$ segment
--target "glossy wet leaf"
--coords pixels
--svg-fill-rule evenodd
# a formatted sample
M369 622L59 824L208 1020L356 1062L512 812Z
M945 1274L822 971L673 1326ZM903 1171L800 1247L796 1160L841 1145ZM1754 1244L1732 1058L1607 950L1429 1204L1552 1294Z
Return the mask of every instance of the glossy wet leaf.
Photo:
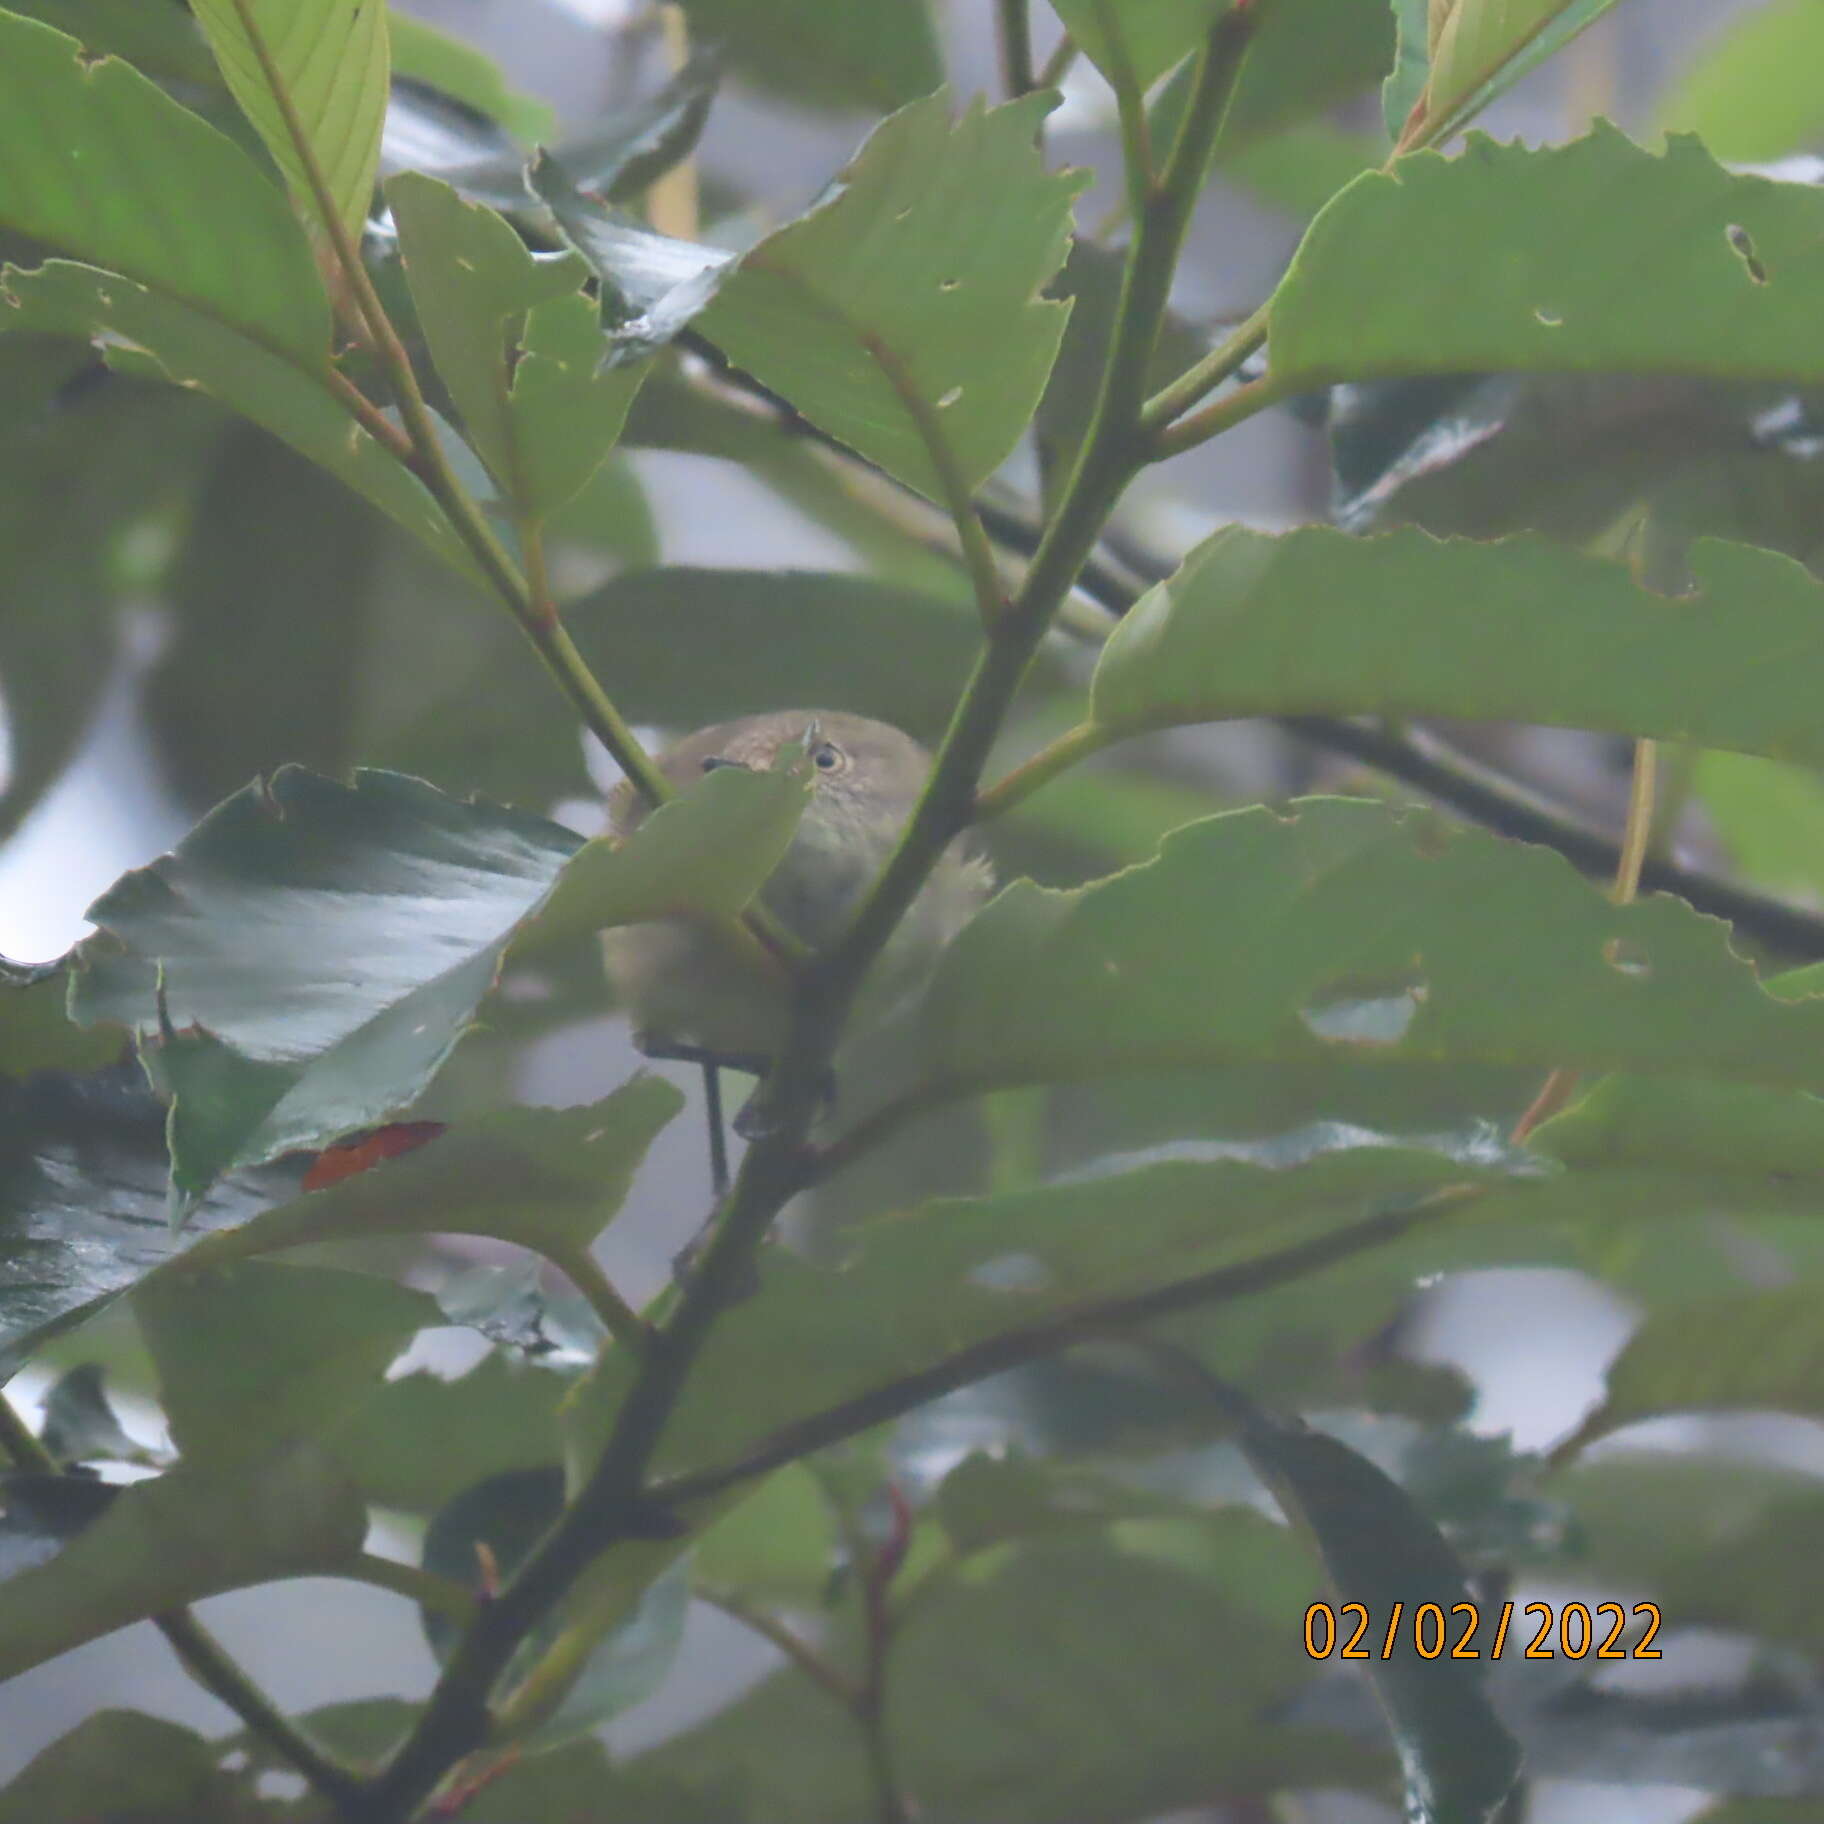
M925 999L929 1076L950 1090L1269 1060L1363 1059L1583 1066L1799 1087L1823 1084L1824 1003L1775 1003L1727 945L1724 927L1665 896L1617 909L1553 853L1450 827L1426 812L1397 816L1365 802L1320 798L1296 803L1287 815L1251 809L1189 825L1170 836L1154 862L1071 892L1014 884L982 911L945 953ZM1193 905L1222 942L1186 947L1183 908Z
M791 100L816 106L885 111L930 93L944 79L936 23L927 0L858 0L835 10L817 0L686 0L685 13L697 37L725 45L734 71Z
M329 207L349 235L358 238L371 201L389 85L387 8L370 0L196 0L195 11L234 97L260 135L284 177L300 215L327 236L316 181L325 186Z
M1051 101L1037 96L990 110L976 102L953 124L943 96L915 103L877 129L826 200L749 251L701 316L700 327L729 356L824 430L932 498L943 498L942 487L905 396L910 391L940 423L966 485L977 485L1006 457L1038 402L1062 336L1065 312L1038 296L1065 257L1071 201L1081 187L1080 174L1045 172L1031 141Z
M169 1223L163 1114L135 1064L127 1063L88 1080L47 1074L20 1085L0 1078L0 1380L6 1379L48 1338L94 1313L170 1255L181 1242ZM271 1198L273 1185L236 1179L218 1188L192 1215L192 1227L207 1230L244 1219Z
M526 521L541 522L582 488L614 443L641 375L635 366L603 369L604 346L596 305L578 290L588 270L578 257L533 256L503 218L430 177L406 172L386 186L418 315L442 379L456 402L468 434L507 500Z
M1375 1624L1432 1603L1446 1616L1472 1599L1462 1565L1446 1541L1401 1487L1356 1451L1302 1422L1280 1420L1255 1408L1246 1412L1240 1434L1242 1449L1284 1507L1310 1529L1340 1604L1362 1603ZM1367 1670L1389 1719L1403 1770L1407 1817L1417 1824L1486 1824L1521 1772L1520 1750L1482 1690L1488 1663L1448 1656L1426 1658L1418 1649L1416 1633L1401 1632L1389 1650L1385 1637L1373 1653Z
M390 1117L415 1096L454 1046L495 977L512 930L547 890L578 839L544 819L455 800L404 776L364 772L348 787L291 767L223 802L165 857L124 877L89 910L101 933L86 941L73 1006L79 1019L117 1021L148 1035L159 1032L158 979L172 1030L153 1047L158 1070L175 1103L174 1181L191 1194L234 1162L269 1158Z
M1693 139L1677 138L1655 156L1600 122L1589 137L1538 151L1473 136L1460 156L1418 153L1350 185L1315 220L1272 302L1270 349L1273 371L1293 388L1392 375L1491 371L1647 373L1815 382L1824 377L1824 356L1811 329L1824 291L1824 193L1811 186L1727 173Z
M440 1324L441 1313L434 1299L381 1277L329 1267L247 1261L218 1271L155 1275L134 1291L132 1307L153 1362L173 1440L187 1462L244 1462L301 1439L315 1439L379 1384L387 1368L419 1329Z
M319 1450L306 1446L236 1466L181 1467L123 1490L105 1512L55 1557L0 1583L0 1680L124 1626L231 1589L280 1578L331 1572L359 1555L367 1517L351 1486Z
M1824 662L1824 589L1799 563L1749 546L1702 540L1692 551L1693 591L1669 598L1635 583L1627 566L1528 538L1492 545L1401 530L1368 540L1313 526L1277 538L1237 527L1215 534L1121 620L1098 665L1091 696L1093 720L1123 734L1185 722L1273 714L1443 716L1597 729L1824 763L1824 738L1816 733L1809 679Z

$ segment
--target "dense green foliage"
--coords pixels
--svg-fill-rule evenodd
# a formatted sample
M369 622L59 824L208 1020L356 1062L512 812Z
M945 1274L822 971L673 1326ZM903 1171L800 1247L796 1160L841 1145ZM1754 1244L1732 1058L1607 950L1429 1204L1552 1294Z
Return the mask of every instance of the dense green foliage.
M1824 611L1813 389L1824 379L1824 194L1718 161L1793 151L1824 113L1788 76L1818 40L1812 9L1773 0L1660 103L1670 140L1644 147L1605 122L1547 149L1465 133L1475 115L1607 10L1611 0L1115 0L998 1L1004 96L953 96L928 0L687 0L664 21L671 70L569 136L478 51L370 0L20 0L0 8L0 836L42 802L105 696L117 632L151 603L165 631L141 695L146 734L193 827L94 901L94 933L53 963L0 966L0 1372L45 1398L41 1426L0 1398L0 1742L13 1677L142 1620L242 1725L224 1738L126 1710L90 1714L0 1792L0 1824L589 1819L716 1824L1114 1824L1196 1807L1255 1820L1292 1795L1342 1787L1434 1824L1512 1819L1531 1779L1679 1784L1716 1794L1715 1817L1797 1822L1820 1804L1816 1478L1772 1465L1629 1450L1611 1434L1670 1414L1823 1413L1824 951ZM794 1016L712 1227L650 1302L624 1298L595 1254L687 1098L644 1071L580 1107L526 1106L515 1084L535 1045L607 1031L599 931L663 915L701 920L795 977ZM616 841L554 820L591 788L585 734L661 798L635 733L814 703L890 718L938 750L922 809L848 934L799 956L755 906L806 812L806 776L716 769ZM1640 1309L1599 1404L1548 1457L1473 1432L1465 1380L1397 1348L1422 1287L1503 1265L1575 1269ZM1543 1593L1661 1612L1666 1670L1699 1624L1755 1641L1766 1669L1706 1709L1606 1689L1596 1656L1471 1658L1377 1645L1396 1612L1455 1612ZM349 1702L285 1716L189 1606L301 1575L377 1584L439 1668L412 1694L365 1690L362 1641L342 1642ZM1128 494L1172 487L1173 460L1281 407L1329 412L1337 522L1271 534L1229 525L1174 553ZM820 200L781 226L696 176L695 146L722 86L875 124ZM666 564L652 452L730 466L846 558L822 571ZM1624 831L1596 829L1406 726L1416 716L1624 737L1635 782ZM1219 184L1246 184L1309 221L1259 308L1212 329L1171 304L1192 216ZM857 989L948 841L979 823L1005 882L884 1027L849 1029ZM688 1730L612 1756L599 1731L663 1684L697 1604L771 1643L766 1676ZM1359 795L1268 803L1178 763L1209 724L1260 720L1360 762ZM1101 205L1048 139L1059 32L1118 136ZM1313 1603L1366 1605L1377 1641L1360 1684L1306 1650ZM462 1376L389 1372L420 1333L458 1325L486 1340ZM1702 868L1667 852L1692 803L1712 837ZM1341 133L1330 111L1374 96L1385 136ZM107 1388L163 1415L156 1443L121 1425ZM696 1175L671 1184L681 1242L703 1214Z

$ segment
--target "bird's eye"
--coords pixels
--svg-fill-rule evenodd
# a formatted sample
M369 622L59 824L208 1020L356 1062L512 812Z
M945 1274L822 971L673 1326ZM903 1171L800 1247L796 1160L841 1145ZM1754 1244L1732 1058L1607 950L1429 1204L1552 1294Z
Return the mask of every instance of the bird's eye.
M826 742L821 744L814 749L812 755L813 764L820 770L828 771L836 769L841 764L841 754L834 745Z

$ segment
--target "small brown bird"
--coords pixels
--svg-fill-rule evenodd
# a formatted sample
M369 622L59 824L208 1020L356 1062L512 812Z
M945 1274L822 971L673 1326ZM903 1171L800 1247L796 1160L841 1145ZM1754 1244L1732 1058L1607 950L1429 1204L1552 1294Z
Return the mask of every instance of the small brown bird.
M929 753L901 730L846 711L777 711L701 728L658 755L660 770L679 791L720 766L769 771L788 747L803 754L814 789L788 852L761 890L761 903L810 948L825 947L841 934L900 837L932 765ZM784 1037L788 1009L786 984L780 973L736 952L710 928L681 918L608 930L603 936L609 973L647 1053L761 1071ZM945 854L875 964L857 1007L864 1019L913 989L992 888L989 865L960 837ZM647 806L625 780L610 795L610 829L624 837L641 823Z

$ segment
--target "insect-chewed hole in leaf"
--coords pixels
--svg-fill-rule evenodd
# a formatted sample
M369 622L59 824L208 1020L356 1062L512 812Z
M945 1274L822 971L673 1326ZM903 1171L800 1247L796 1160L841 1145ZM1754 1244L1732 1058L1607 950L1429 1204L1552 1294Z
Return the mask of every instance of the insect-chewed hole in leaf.
M1623 938L1612 938L1603 944L1603 957L1610 967L1625 975L1642 978L1652 975L1652 960L1641 946Z
M960 286L961 281L954 277L948 277L939 281L938 289L942 292L952 292Z
M1429 995L1429 985L1415 962L1408 971L1341 975L1314 992L1299 1010L1301 1019L1314 1036L1326 1041L1362 1045L1395 1045L1405 1037L1419 1008Z
M1731 223L1726 226L1725 237L1730 247L1740 260L1752 282L1765 285L1768 278L1766 268L1756 255L1752 238L1748 231L1739 224Z
M947 409L959 402L963 395L963 390L961 386L957 386L950 389L936 401L938 409Z
M1543 306L1535 307L1534 315L1537 322L1543 326L1550 328L1563 327L1564 319L1562 315Z
M983 1290L1005 1293L1035 1293L1045 1291L1053 1281L1051 1271L1041 1259L1029 1253L1017 1252L997 1256L974 1267L967 1276L968 1283Z

